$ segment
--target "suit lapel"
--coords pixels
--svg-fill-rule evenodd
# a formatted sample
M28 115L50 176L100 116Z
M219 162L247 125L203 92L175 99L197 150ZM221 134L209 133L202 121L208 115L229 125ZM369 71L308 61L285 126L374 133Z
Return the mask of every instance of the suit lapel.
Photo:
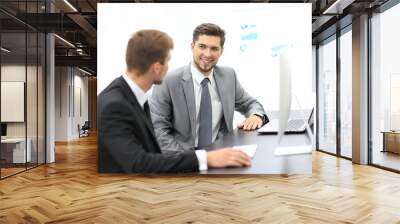
M126 97L128 101L132 104L138 113L136 114L138 115L142 118L140 119L143 120L147 128L153 136L154 140L155 139L155 135L153 126L151 120L149 120L146 114L143 109L138 102L136 97L132 91L129 86L123 78L124 77L120 77L118 81L119 85L120 86L122 91Z
M190 120L191 127L192 133L193 138L195 138L195 133L196 109L195 102L194 89L192 76L190 70L190 63L189 65L185 67L182 78L182 84L185 97Z
M227 97L229 93L227 84L224 85L223 75L220 71L217 66L216 66L214 70L214 78L215 80L218 93L222 106L225 122L229 131L229 121L228 123L229 115L229 106L228 104L229 100Z

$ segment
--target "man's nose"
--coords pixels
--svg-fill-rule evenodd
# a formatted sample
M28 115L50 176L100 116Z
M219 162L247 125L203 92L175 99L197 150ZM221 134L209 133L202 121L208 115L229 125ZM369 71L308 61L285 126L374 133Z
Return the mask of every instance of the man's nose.
M206 48L204 52L205 56L211 56L211 49L210 48Z

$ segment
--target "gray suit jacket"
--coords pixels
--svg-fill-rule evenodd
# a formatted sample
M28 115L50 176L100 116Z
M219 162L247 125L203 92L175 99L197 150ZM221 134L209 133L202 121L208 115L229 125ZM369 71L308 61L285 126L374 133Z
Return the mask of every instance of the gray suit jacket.
M189 65L179 68L167 74L161 85L154 86L150 103L151 114L156 136L162 151L164 152L172 152L194 149L195 145L195 128L196 114L194 88L189 63ZM244 90L238 81L235 72L232 68L216 66L214 69L214 75L223 111L223 120L217 138L226 133L233 130L233 120L234 110L238 111L247 117L255 113L262 114L267 118L261 104Z

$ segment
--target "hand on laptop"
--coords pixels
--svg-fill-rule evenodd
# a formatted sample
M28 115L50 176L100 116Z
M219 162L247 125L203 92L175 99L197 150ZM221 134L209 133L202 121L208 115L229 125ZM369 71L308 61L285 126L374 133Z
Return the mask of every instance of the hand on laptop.
M257 129L261 127L263 123L262 119L258 116L256 115L252 115L246 119L240 124L237 127L244 130L249 131Z
M218 168L231 167L237 167L250 166L251 162L250 161L250 157L245 153L239 150L237 150L230 148L224 148L218 150L207 152L207 161L208 167Z

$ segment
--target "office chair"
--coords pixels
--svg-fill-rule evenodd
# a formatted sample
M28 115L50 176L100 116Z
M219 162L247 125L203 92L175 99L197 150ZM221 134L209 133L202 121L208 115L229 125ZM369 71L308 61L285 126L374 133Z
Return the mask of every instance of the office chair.
M78 125L79 137L79 138L82 137L86 137L90 134L88 133L90 128L89 121L85 121L85 122L80 128L80 125Z

